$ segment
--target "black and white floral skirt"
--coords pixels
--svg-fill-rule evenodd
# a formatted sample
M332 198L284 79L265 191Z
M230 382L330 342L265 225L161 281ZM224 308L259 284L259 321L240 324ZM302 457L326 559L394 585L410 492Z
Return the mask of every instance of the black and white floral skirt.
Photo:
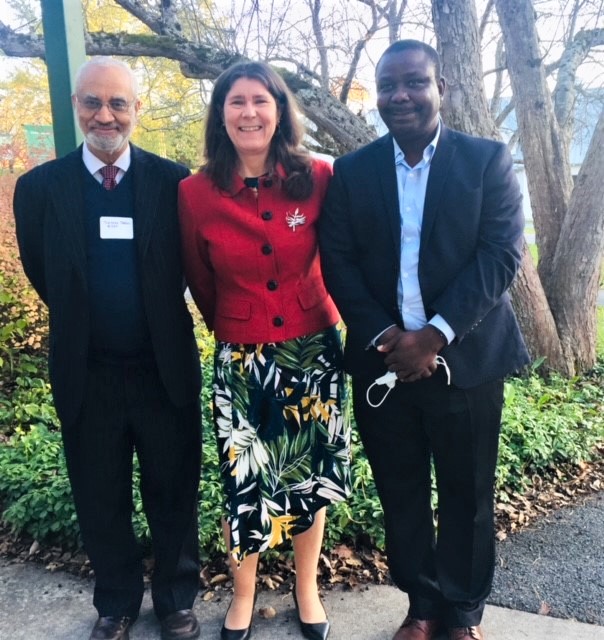
M238 563L249 554L275 547L285 540L308 529L313 523L315 513L326 505L346 499L350 492L350 424L344 408L345 394L341 339L336 327L318 333L278 343L244 344L217 342L214 359L214 418L225 496L225 517L231 528L231 554Z

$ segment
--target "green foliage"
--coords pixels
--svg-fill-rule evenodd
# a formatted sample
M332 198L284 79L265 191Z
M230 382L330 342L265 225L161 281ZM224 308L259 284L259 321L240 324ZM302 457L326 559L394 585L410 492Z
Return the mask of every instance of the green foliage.
M28 356L22 353L17 362L19 375L16 375L8 385L0 384L0 433L9 434L19 429L27 429L31 425L44 425L50 428L58 428L59 424L52 401L50 386L45 378L46 372L46 362L44 358Z
M600 358L604 357L604 307L598 307L597 312L597 353Z
M554 377L546 382L534 374L527 378L509 380L506 384L506 398L500 446L500 460L497 473L498 499L505 500L505 494L520 491L530 486L532 476L551 472L557 465L588 460L594 455L596 445L604 442L604 362L600 362L590 377L570 380ZM2 518L16 533L25 533L41 540L59 541L69 546L77 545L78 533L65 466L60 435L53 425L47 426L39 417L46 403L42 402L29 418L26 407L20 408L22 424L11 439L0 447L0 499L5 508ZM345 540L363 539L382 547L384 543L382 513L368 463L354 428L353 433L353 491L350 500L331 506L324 543L329 548ZM207 560L224 552L220 523L223 499L211 413L211 340L205 332L200 338L206 378L202 393L203 427L203 476L200 487L199 521L200 527L199 539L203 559ZM138 472L135 464L134 529L141 542L149 543L149 531L144 515L138 485Z
M51 394L46 372L46 362L43 348L44 338L41 327L46 317L37 301L31 301L31 295L24 294L22 282L16 277L0 273L0 434L9 435L21 427L27 428L32 424L41 424L50 427L58 427L58 423L52 402Z
M221 525L221 519L224 501L219 469L219 459L213 425L212 408L212 392L211 385L213 362L213 340L208 331L203 327L201 322L196 322L196 329L197 344L201 354L202 368L204 382L201 395L202 423L202 477L200 485L199 520L199 535L201 559L205 562L218 554L224 554L226 550L223 539Z
M19 428L9 442L0 447L0 496L5 509L1 518L17 533L25 533L38 540L66 543L74 547L78 540L78 527L65 465L61 437L59 432L50 430L41 425L32 427L26 432Z
M26 319L13 311L17 299L11 290L11 281L4 274L0 273L0 319L3 321L0 325L0 371L7 367L11 372L14 365L14 346L15 339L22 339L24 334L24 330L27 325Z
M58 423L52 405L44 359L41 353L23 345L17 348L12 337L0 344L10 345L11 358L5 357L0 373L0 433L13 435L0 443L0 502L3 508L2 519L16 533L72 547L79 543L78 530L67 477ZM528 489L535 475L549 475L557 467L590 459L604 439L604 359L601 358L591 374L569 380L554 376L545 380L534 373L525 378L508 380L505 387L506 405L504 410L497 477L498 501L505 501L507 495ZM211 385L213 362L213 340L201 322L196 322L196 333L204 374L204 383L201 397L203 424L202 479L200 485L199 518L199 537L202 559L206 561L224 553L220 521L223 499L212 416ZM382 512L369 465L353 424L352 442L353 464L353 490L349 500L332 506L329 511L324 546L331 548L340 542L357 540L383 547L384 541ZM133 518L135 533L143 543L148 544L150 537L138 486L138 466L135 459L134 501L135 511ZM12 309L19 297L14 295L7 301ZM20 330L15 330L11 336L21 339ZM32 326L26 325L22 330L27 333Z
M204 402L205 408L203 421L202 478L200 486L199 519L199 536L201 557L204 562L215 556L224 554L226 550L223 539L221 525L221 517L223 513L223 504L224 500L219 470L219 460L211 417L207 417L211 412L210 404ZM205 388L202 396L208 394Z
M550 473L557 465L590 460L595 455L596 445L604 443L604 390L600 371L596 369L592 375L568 380L554 374L546 382L535 374L523 379L512 379L506 382L505 391L506 404L503 415L497 474L497 486L500 492L499 498L504 500L506 493L520 492L530 486L533 476Z
M362 448L356 427L353 427L352 440L352 474L353 484L351 496L345 501L337 503L330 508L326 525L325 538L324 544L328 549L345 540L362 540L367 543L371 543L381 548L385 547L383 513L374 483L370 466Z

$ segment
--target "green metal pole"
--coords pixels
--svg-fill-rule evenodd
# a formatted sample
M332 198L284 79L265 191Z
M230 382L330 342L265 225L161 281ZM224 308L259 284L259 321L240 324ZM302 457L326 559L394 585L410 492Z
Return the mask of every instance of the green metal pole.
M73 150L83 139L71 104L71 95L74 89L75 74L80 65L86 60L84 36L83 9L81 0L41 0L43 26L45 42L46 60L50 91L54 138L56 155L60 157Z

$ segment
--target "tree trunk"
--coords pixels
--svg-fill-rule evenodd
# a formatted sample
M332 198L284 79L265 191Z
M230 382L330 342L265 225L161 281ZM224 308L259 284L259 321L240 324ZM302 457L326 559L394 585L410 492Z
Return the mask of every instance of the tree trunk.
M500 136L489 114L482 77L482 66L478 36L478 25L475 5L473 1L433 0L432 5L433 20L437 37L438 47L442 62L442 75L446 78L447 86L443 106L443 117L449 126L458 130L475 135L492 138Z
M574 375L575 371L570 362L565 359L558 334L556 324L532 258L526 245L521 267L510 289L514 310L518 319L528 349L534 362L544 360L539 369L543 372L557 371L566 376Z
M554 114L551 98L545 82L545 70L540 56L532 3L528 0L495 0L506 45L507 60L513 91L539 250L539 272L556 326L565 365L561 370L574 374L589 368L595 361L597 287L602 256L603 228L602 208L604 204L602 170L604 159L604 137L601 118L575 188L573 186L567 147Z
M500 137L487 106L483 82L478 72L483 68L478 43L478 23L473 0L458 1L454 4L445 0L433 0L433 16L440 53L447 61L448 91L456 93L454 97L445 101L443 108L443 119L457 129L473 135L495 138ZM569 368L564 361L555 323L550 311L546 297L530 253L526 249L520 271L511 290L512 301L523 334L533 361L543 357L545 369L554 368L567 373Z
M600 117L574 188L569 208L561 229L561 240L558 244L552 266L553 282L548 296L558 327L564 353L567 359L573 362L576 370L581 371L592 367L596 360L597 314L597 301L600 267L604 250L604 185L601 169L604 165L604 110Z
M547 88L545 72L538 43L533 6L531 0L496 0L496 6L505 42L507 63L514 95L515 107L530 196L539 255L538 269L547 298L552 286L552 261L573 187L567 148L561 135L554 114L551 96Z

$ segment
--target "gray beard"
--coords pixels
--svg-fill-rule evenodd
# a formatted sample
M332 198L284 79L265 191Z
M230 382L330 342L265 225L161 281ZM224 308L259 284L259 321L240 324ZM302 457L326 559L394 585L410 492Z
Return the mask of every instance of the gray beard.
M93 149L96 149L105 153L115 153L123 147L128 140L128 136L123 134L118 135L112 139L102 136L97 136L94 131L86 134L85 139L89 147Z

